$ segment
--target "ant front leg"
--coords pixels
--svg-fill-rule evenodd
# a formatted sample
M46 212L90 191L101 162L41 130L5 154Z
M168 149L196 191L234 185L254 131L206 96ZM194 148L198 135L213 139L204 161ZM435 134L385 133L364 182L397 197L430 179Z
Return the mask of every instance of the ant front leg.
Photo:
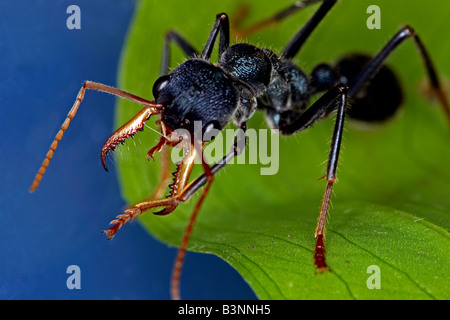
M231 151L227 154L218 162L211 167L211 173L214 175L222 169L236 157L240 155L243 151L246 145L246 139L245 132L247 128L246 123L243 123L237 133L235 137L235 142L233 146ZM186 201L202 187L207 183L207 179L206 174L203 174L189 184L183 192L182 198Z
M162 207L165 209L155 214L163 215L168 214L174 210L180 201L187 201L190 197L183 197L183 189L186 185L195 160L196 155L200 156L201 153L195 154L195 147L193 142L190 148L190 153L184 159L175 174L175 182L171 187L173 190L170 196L166 199L145 201L134 205L125 211L111 222L112 226L105 232L110 240L120 228L128 221L147 210L158 207ZM215 23L211 31L205 46L201 54L201 58L209 60L218 34L220 31L219 48L219 55L229 47L229 22L228 17L225 13L221 13L216 16ZM162 72L166 74L169 62L169 41L175 41L188 55L195 54L195 49L176 33L172 31L167 34L163 54ZM149 157L153 156L153 152L161 150L166 143L164 136L160 141L157 146L149 151ZM213 175L213 173L206 175L208 182ZM205 172L207 173L212 169L207 169L208 166L204 164ZM161 82L165 80L163 75ZM207 182L206 181L200 185L202 186Z
M191 143L182 161L177 165L177 169L174 174L174 178L173 183L168 187L172 190L170 194L167 198L155 200L152 196L149 200L137 203L125 210L123 214L117 216L115 220L111 221L112 226L107 230L104 231L109 239L112 239L119 229L127 222L133 219L138 215L146 211L154 208L163 207L161 211L153 213L157 215L166 215L172 212L177 207L180 202L186 202L201 188L211 181L212 176L220 170L236 156L240 154L245 146L245 132L246 124L244 123L238 131L238 140L235 144L232 151L226 155L223 159L210 168L204 159L201 151L201 147L195 146L196 142ZM202 157L202 163L205 173L189 183L189 178L191 174L195 161L198 156Z
M196 179L185 188L182 193L182 197L183 201L187 201L190 197L206 184L206 186L196 204L193 212L190 217L188 224L183 235L182 241L176 258L172 274L171 287L171 295L173 300L180 300L180 280L183 263L191 233L197 217L200 208L209 191L214 175L235 157L241 153L245 147L246 141L245 132L246 128L246 124L244 121L241 125L235 138L235 143L232 150L220 161L212 167L209 167L205 160L198 144L195 145L195 147L201 155L202 164L204 168L204 174Z
M172 190L169 197L162 199L144 201L133 205L125 210L123 214L117 216L115 220L111 221L111 227L104 231L110 240L124 224L133 219L138 215L146 211L154 208L163 207L163 210L154 213L158 215L166 215L170 213L178 206L179 202L188 200L181 198L182 193L187 184L198 154L196 148L192 145L190 145L188 150L182 161L178 164L176 172L174 174L174 182L168 187Z
M205 159L202 151L201 146L197 141L193 141L193 145L192 146L200 156L203 168L205 172L204 174L207 182L205 187L200 197L195 206L188 223L185 229L181 243L177 253L172 273L171 282L171 295L173 300L180 300L180 281L182 268L184 261L185 256L190 237L192 233L195 222L202 204L204 201L210 189L213 179L213 174L210 167L207 163Z
M336 173L340 150L344 125L345 111L347 104L347 97L348 87L342 84L338 84L327 92L309 108L295 121L288 125L284 124L280 124L280 132L285 135L288 135L302 131L310 126L320 119L332 112L336 108L336 104L338 104L336 121L332 138L326 174L327 184L322 201L319 217L315 233L316 242L314 259L316 266L320 272L328 269L325 258L325 248L324 244L325 236L325 228L333 186L336 181Z
M161 212L154 213L158 215L165 215L170 213L177 207L180 202L186 202L198 191L206 185L201 195L194 208L194 210L190 217L179 248L172 273L171 290L172 299L176 300L180 300L180 291L179 287L182 268L189 240L197 217L201 206L207 196L215 174L227 165L235 157L241 154L245 147L246 142L245 131L247 127L245 121L241 125L236 135L234 144L231 151L221 159L222 160L210 167L207 163L203 156L201 145L198 141L193 141L190 146L189 150L179 165L175 174L174 182L170 187L172 191L170 196L164 199L146 201L136 204L125 211L111 222L112 226L108 230L104 231L110 240L114 236L117 231L127 222L147 210L158 207L165 207ZM187 183L197 156L200 156L204 170L203 174L188 184Z
M169 185L171 192L169 197L162 200L157 200L163 196L170 177L169 171L170 169L169 152L167 146L171 142L166 139L167 134L164 123L161 122L161 130L163 135L156 146L150 149L147 155L148 159L152 159L155 152L163 152L160 182L154 192L144 201L131 206L115 219L111 222L112 226L108 230L104 231L110 240L115 235L118 230L127 222L133 219L138 215L152 208L159 207L164 207L164 209L156 213L158 215L166 215L173 211L179 203L179 194L186 185L194 164L196 153L192 144L189 152L178 166L177 170L174 174L174 180L173 184ZM179 46L189 58L193 58L199 55L196 49L184 38L174 30L170 30L165 34L161 65L161 78L168 74L170 63L170 43L173 42ZM209 38L202 54L202 58L209 59L213 48L218 31L221 31L220 44L220 48L224 51L229 44L228 18L226 14L218 14ZM115 140L113 137L117 132L105 143L102 153L102 163L104 163L104 155L110 150L108 141ZM186 198L181 201L187 201ZM118 131L124 131L120 129Z

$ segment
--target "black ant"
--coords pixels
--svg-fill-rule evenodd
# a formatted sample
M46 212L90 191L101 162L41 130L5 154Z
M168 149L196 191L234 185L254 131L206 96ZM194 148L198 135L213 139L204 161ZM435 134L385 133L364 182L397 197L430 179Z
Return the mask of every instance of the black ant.
M210 188L214 175L242 151L245 146L246 121L258 110L265 112L268 124L285 136L305 130L319 120L337 111L334 131L332 136L326 175L327 185L324 193L315 235L316 241L314 260L318 271L327 270L324 241L326 220L333 186L335 182L345 116L371 122L378 122L388 119L396 112L402 101L401 85L395 75L383 62L404 40L412 38L423 61L431 86L450 121L450 108L429 54L413 28L407 25L401 28L374 58L362 55L348 55L335 65L319 64L309 77L292 62L312 32L338 0L305 0L294 4L270 18L242 32L247 34L278 21L314 3L323 2L312 17L295 35L279 55L269 50L242 43L230 46L230 25L227 13L218 14L202 52L198 53L184 38L174 31L166 33L162 65L162 75L153 86L154 101L150 101L120 90L98 83L86 81L80 90L76 100L54 141L30 189L32 193L40 182L54 151L75 114L88 89L107 92L138 103L145 106L140 112L110 136L103 146L101 152L101 161L106 171L106 155L126 139L143 129L145 122L153 115L160 115L161 139L148 153L149 158L167 146L176 146L183 140L186 152L175 173L169 197L161 198L168 183L167 174L150 199L133 205L111 222L112 226L105 232L110 240L127 221L150 209L163 208L156 215L168 215L182 202L188 201L194 193L204 187L186 228L175 262L172 278L171 292L174 299L179 299L179 285L181 270L189 238L200 208ZM210 140L202 137L214 129L221 130L231 121L239 128L233 148L222 160L211 166L204 160L202 147ZM169 73L169 42L175 42L190 58ZM201 159L204 173L189 183L189 178L197 158ZM218 62L214 64L209 61L218 35ZM310 96L317 93L324 94L308 108ZM177 134L177 129L184 129L191 133L188 137ZM201 121L201 132L194 132L195 121ZM168 171L167 156L164 167ZM352 108L347 108L350 99Z

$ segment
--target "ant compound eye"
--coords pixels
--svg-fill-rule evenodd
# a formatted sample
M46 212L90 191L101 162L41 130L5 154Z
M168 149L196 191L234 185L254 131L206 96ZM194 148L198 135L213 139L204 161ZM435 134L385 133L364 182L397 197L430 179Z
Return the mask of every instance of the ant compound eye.
M220 132L220 125L218 121L213 120L213 121L208 122L203 128L203 136L202 140L205 141L210 141L214 139Z
M157 79L153 86L153 88L152 90L154 98L157 99L161 90L162 90L168 85L170 78L170 77L168 74Z

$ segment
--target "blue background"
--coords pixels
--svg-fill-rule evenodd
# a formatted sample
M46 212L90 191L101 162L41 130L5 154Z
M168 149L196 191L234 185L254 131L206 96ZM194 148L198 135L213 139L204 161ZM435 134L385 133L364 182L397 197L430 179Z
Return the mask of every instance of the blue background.
M0 5L0 134L0 229L0 299L169 299L169 281L176 250L158 242L145 232L138 222L130 223L110 242L100 231L106 229L110 220L120 213L125 204L121 196L114 169L106 174L99 161L100 148L112 131L115 99L109 95L90 91L60 145L40 186L34 194L27 192L53 138L73 103L83 81L90 80L115 86L118 64L127 29L132 18L135 2L128 0L64 1L25 1L1 0ZM182 279L182 297L186 299L252 299L256 297L238 273L218 258L210 255L188 253ZM76 3L81 9L81 30L69 30L66 26L66 7ZM71 265L78 265L81 270L81 290L68 290L66 268ZM160 52L154 57L160 60Z

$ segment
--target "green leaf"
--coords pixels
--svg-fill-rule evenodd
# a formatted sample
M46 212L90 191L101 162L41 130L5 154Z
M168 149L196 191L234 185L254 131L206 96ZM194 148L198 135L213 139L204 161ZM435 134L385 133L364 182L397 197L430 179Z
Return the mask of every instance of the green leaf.
M199 215L188 250L216 254L238 270L260 299L449 299L449 271L450 153L448 124L436 101L431 100L424 94L427 83L423 66L412 40L407 40L387 61L402 81L406 98L401 112L386 124L368 128L350 120L346 122L343 145L327 230L327 259L331 272L316 274L313 264L314 232L321 200L326 182L316 180L325 174L327 156L333 127L333 117L325 119L310 129L295 136L280 137L279 156L279 172L275 175L260 175L261 164L231 164L217 175ZM295 60L308 74L318 62L332 62L349 52L377 53L402 25L407 23L414 27L429 50L440 74L447 77L450 73L450 43L445 32L448 28L448 2L441 0L426 6L405 0L389 1L340 1L319 26ZM241 1L166 1L140 1L122 58L119 88L150 99L153 82L158 78L164 33L170 29L178 30L201 51L217 12L227 12L232 18ZM129 142L116 151L123 196L130 204L141 201L150 195L158 183L160 164L159 154L152 163L146 160L146 153L160 139L157 134L147 129L135 137L135 144ZM141 222L150 233L165 243L178 247L189 216L198 196L187 203L183 203L170 215L161 217L147 213L141 217ZM319 6L315 5L279 24L251 36L248 42L278 52ZM290 5L292 0L250 2L250 13L245 23L250 24ZM367 7L376 3L381 9L381 30L370 30L366 27ZM117 126L123 124L140 109L135 104L120 100L117 112ZM367 288L368 266L377 265L381 273L381 290ZM249 128L267 128L262 114L256 114L249 123ZM172 68L185 59L178 48L172 46ZM193 176L201 174L201 166L197 165Z

